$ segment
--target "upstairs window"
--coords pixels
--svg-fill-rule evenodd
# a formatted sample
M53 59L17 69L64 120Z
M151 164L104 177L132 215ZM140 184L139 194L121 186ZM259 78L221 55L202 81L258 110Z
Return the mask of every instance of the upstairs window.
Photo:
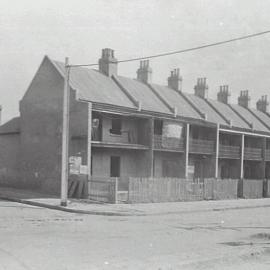
M122 123L121 119L112 119L112 129L111 127L110 132L112 134L119 135L123 134L121 132L122 127Z

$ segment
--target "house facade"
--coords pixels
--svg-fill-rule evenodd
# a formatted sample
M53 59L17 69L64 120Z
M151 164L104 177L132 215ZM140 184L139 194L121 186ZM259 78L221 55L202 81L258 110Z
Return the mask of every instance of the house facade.
M182 78L178 68L169 74L167 86L158 85L151 82L152 71L148 60L140 61L136 79L127 78L119 75L117 71L117 60L112 49L103 49L98 70L79 67L70 68L69 76L70 98L69 142L70 174L84 175L90 179L107 179L111 177L119 177L121 190L126 188L129 177L171 177L192 179L196 181L202 181L206 178L235 179L270 179L270 118L267 97L263 96L257 103L257 109L250 108L250 97L248 91L241 91L237 105L229 102L229 86L221 86L216 100L209 99L206 78L198 78L193 94L182 91ZM1 183L33 187L52 193L60 194L62 131L62 112L65 64L52 60L46 55L20 103L20 117L14 119L0 127L0 143L6 146L9 155L1 154L0 179ZM12 158L13 165L7 165ZM11 121L17 122L12 126Z

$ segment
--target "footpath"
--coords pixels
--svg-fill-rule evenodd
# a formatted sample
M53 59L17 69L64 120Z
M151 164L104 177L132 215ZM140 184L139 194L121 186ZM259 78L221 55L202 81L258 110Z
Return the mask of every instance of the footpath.
M34 191L4 187L0 187L0 200L10 201L40 207L63 211L73 213L114 216L146 216L157 215L180 214L189 214L203 212L220 211L266 207L270 207L270 198L252 199L222 200L224 201L204 201L182 202L149 203L143 204L109 204L93 202L86 200L69 199L66 207L60 206L60 199L53 196L40 193Z

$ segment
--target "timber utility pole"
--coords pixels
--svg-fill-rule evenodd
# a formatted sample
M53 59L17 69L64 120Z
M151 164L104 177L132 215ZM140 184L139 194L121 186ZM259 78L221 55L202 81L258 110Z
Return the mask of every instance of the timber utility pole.
M66 56L65 61L65 72L64 83L63 104L63 113L62 134L62 160L61 181L61 206L67 206L68 190L68 169L69 137L69 101L70 97L69 84L69 60Z

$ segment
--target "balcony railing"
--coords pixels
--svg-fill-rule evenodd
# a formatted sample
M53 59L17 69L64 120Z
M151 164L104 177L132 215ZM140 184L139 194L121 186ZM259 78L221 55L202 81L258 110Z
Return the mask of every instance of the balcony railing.
M244 152L244 159L247 160L262 160L262 150L261 148L257 148L245 147Z
M234 146L224 145L220 144L219 149L219 157L222 158L235 159L239 159L240 157L240 146Z
M164 137L160 135L154 135L154 149L163 150L161 149L167 150L184 151L184 141L183 139Z
M265 159L266 161L270 161L270 149L266 149L265 152L266 150L265 155Z
M189 151L190 153L203 154L213 154L215 149L215 143L214 141L204 140L194 139L190 139L189 142Z

